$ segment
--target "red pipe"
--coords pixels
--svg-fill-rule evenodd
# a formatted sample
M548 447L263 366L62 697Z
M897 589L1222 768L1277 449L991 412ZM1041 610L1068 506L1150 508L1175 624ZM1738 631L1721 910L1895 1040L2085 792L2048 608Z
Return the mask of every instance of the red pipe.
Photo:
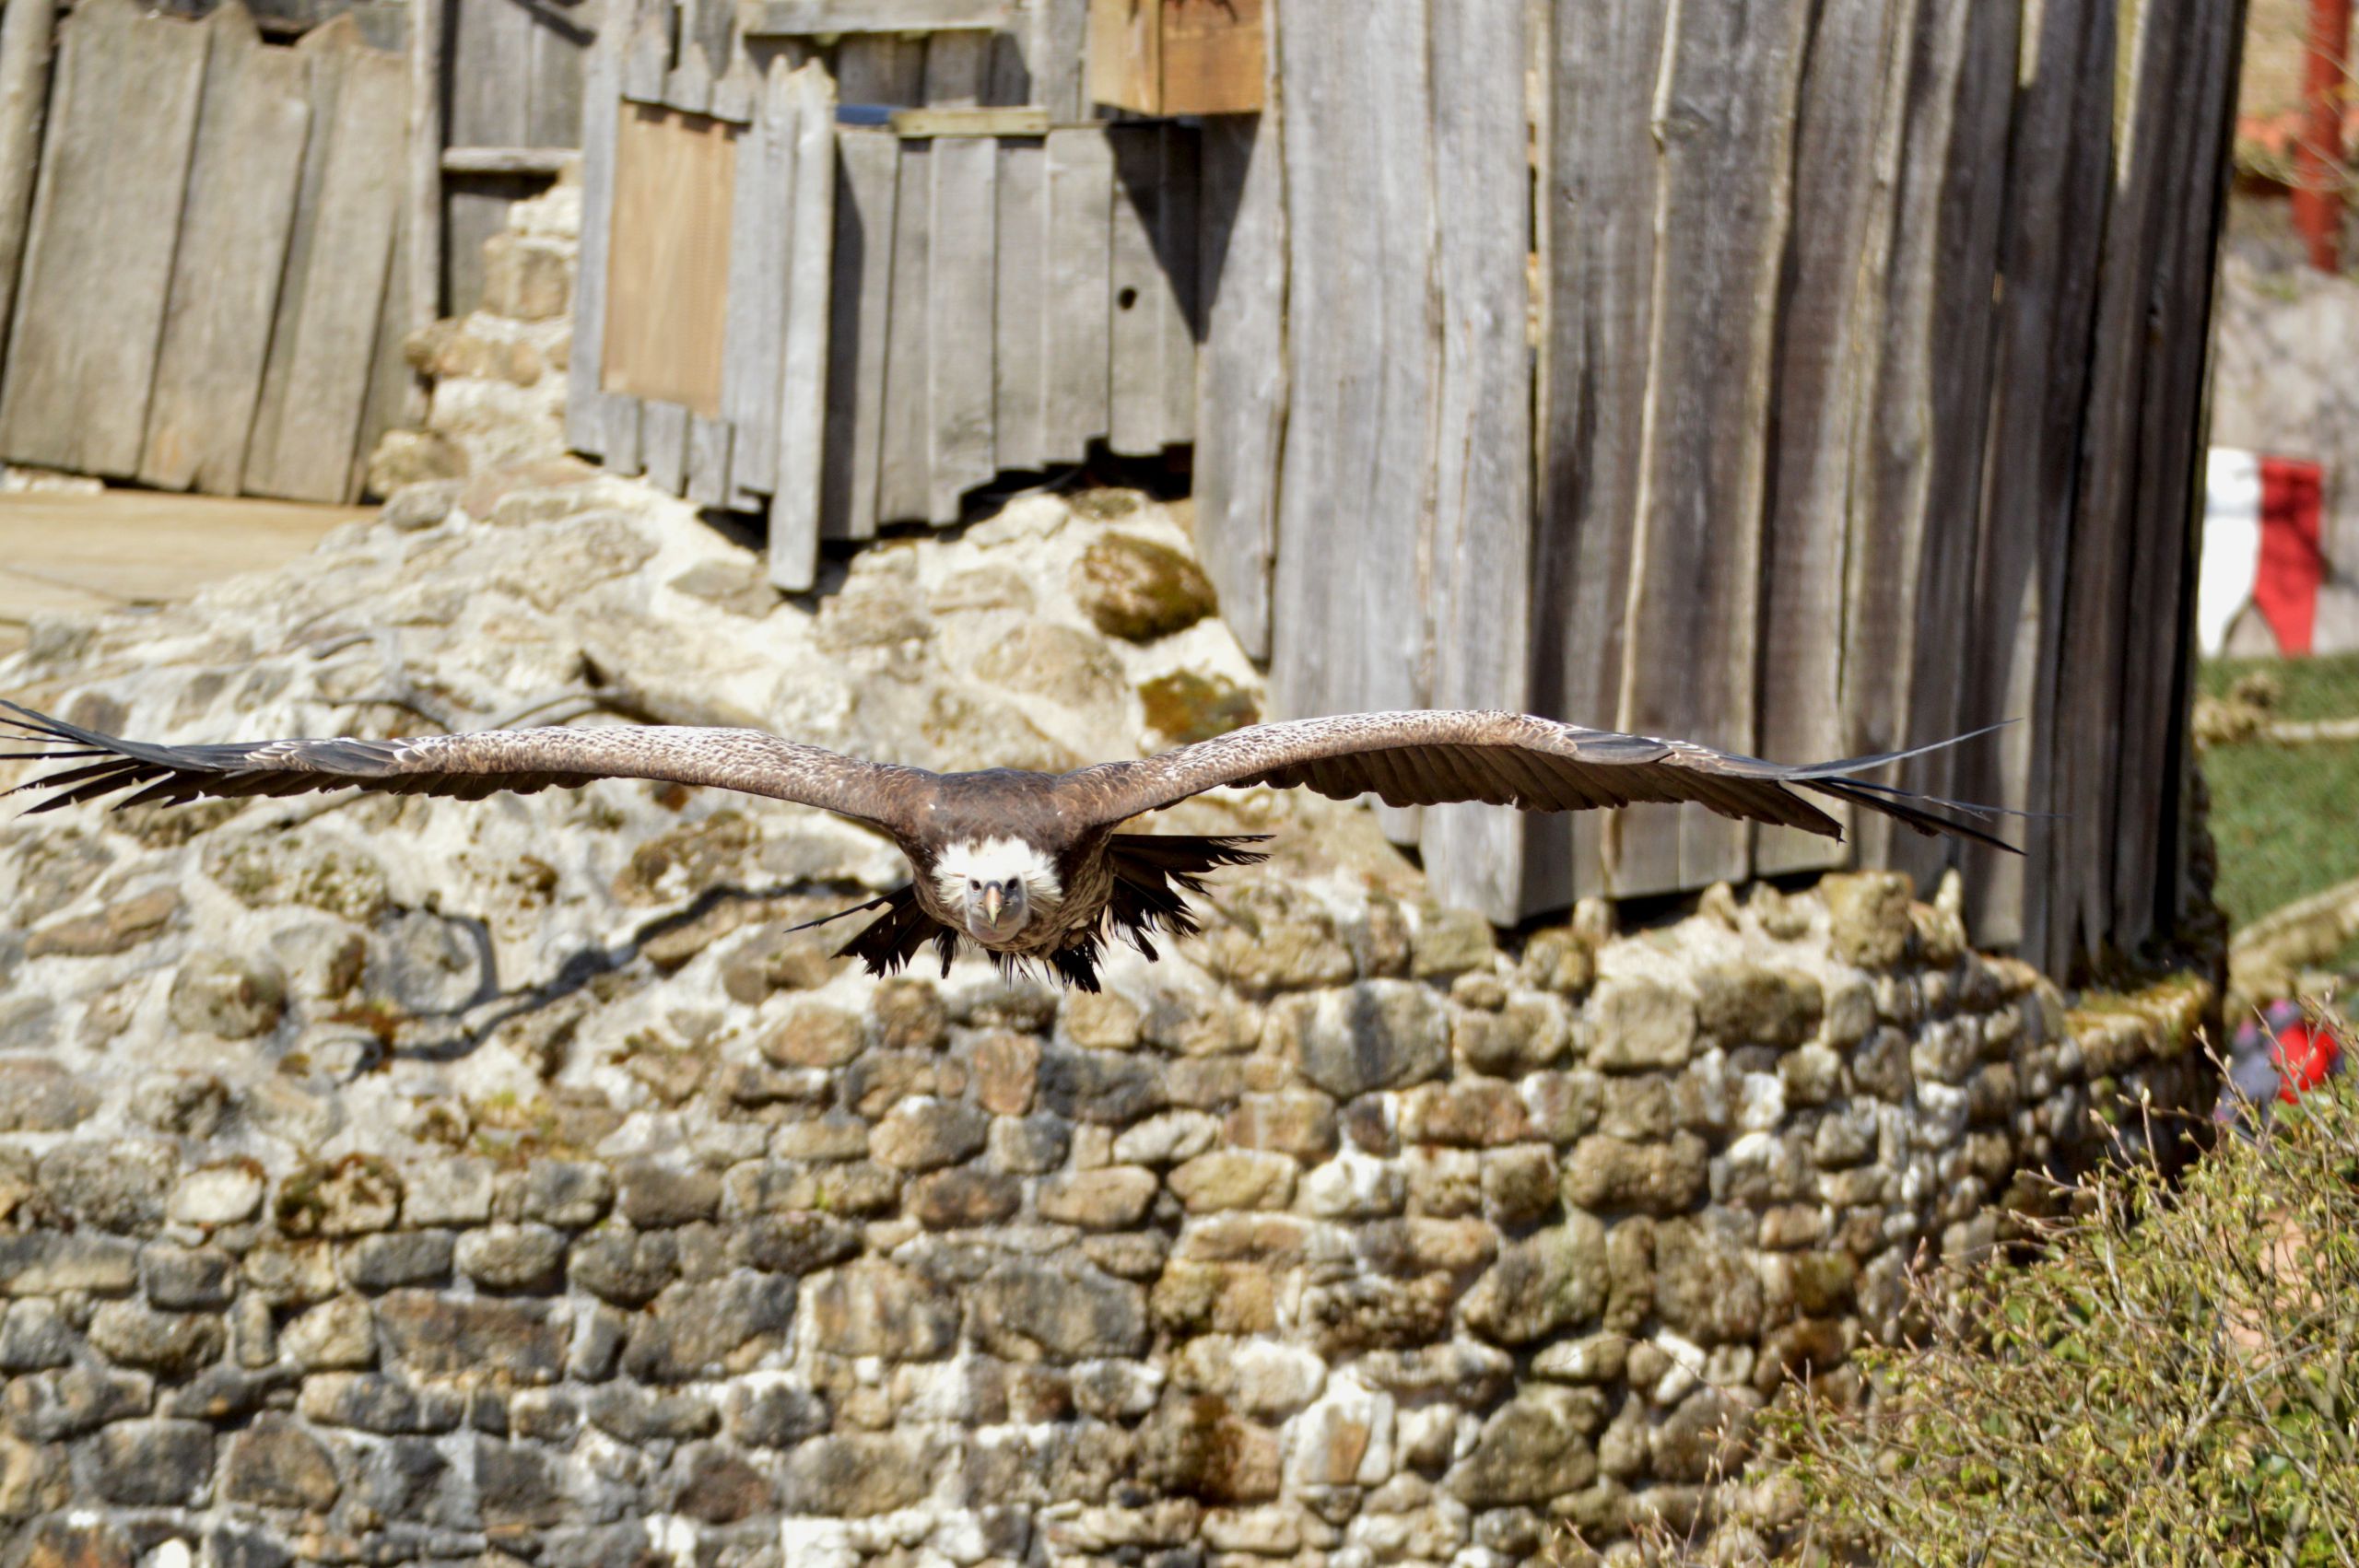
M2295 146L2295 175L2292 195L2294 224L2307 241L2310 263L2322 272L2339 272L2344 170L2342 129L2352 0L2311 0L2305 76L2306 127Z

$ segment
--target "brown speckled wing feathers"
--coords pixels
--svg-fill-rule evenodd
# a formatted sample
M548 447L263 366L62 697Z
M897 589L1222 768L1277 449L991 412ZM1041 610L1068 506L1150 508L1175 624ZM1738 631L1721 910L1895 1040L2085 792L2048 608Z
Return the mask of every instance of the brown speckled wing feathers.
M1891 754L1802 766L1781 766L1689 743L1583 729L1532 716L1500 712L1429 710L1344 716L1253 726L1142 761L1107 764L1065 776L1059 787L1094 822L1109 825L1208 790L1226 786L1304 787L1340 800L1372 792L1392 806L1478 801L1532 811L1583 810L1649 802L1695 802L1725 816L1791 826L1827 837L1839 836L1837 822L1795 790L1807 790L1894 817L1922 834L1947 833L2012 848L1982 828L1942 813L1988 817L1989 809L1915 795L1851 776L1909 754Z
M291 740L177 746L136 743L88 730L1 701L0 720L36 750L5 754L76 763L17 787L53 792L30 810L38 812L117 794L120 805L179 803L204 797L283 795L343 788L476 799L499 791L530 792L613 777L712 786L802 803L896 831L910 816L910 803L933 779L921 770L870 763L749 730L659 726L527 729L393 740Z

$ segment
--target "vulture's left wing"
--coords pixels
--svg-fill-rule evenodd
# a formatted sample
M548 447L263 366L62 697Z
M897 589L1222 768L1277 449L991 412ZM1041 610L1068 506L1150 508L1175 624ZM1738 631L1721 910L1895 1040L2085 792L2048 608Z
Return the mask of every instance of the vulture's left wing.
M1480 802L1548 812L1625 806L1644 802L1695 802L1723 815L1840 837L1837 822L1795 790L1805 790L1892 817L1922 834L1951 834L2008 850L2014 848L1963 816L1990 819L1997 810L1915 794L1855 776L1918 753L1891 753L1802 766L1782 766L1690 743L1590 730L1532 716L1502 712L1424 710L1332 717L1252 726L1141 761L1106 764L1065 776L1059 787L1092 823L1108 825L1222 786L1306 787L1338 800L1373 791L1390 805Z
M530 792L614 777L714 786L808 805L892 831L903 828L912 801L934 778L921 770L874 764L751 730L661 726L530 729L388 740L283 740L195 745L159 745L109 736L0 700L0 739L29 743L30 750L0 752L0 757L52 759L73 764L12 789L55 792L29 810L40 812L128 791L118 805L178 804L203 797L283 795L354 787L378 792L431 794L475 800L500 791Z

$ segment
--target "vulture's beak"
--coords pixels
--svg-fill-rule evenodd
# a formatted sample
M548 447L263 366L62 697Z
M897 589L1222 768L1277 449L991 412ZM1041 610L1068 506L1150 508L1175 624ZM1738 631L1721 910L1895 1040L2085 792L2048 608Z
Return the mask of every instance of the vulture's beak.
M981 907L986 923L994 928L999 924L1004 903L1003 884L997 883L985 883L981 897Z

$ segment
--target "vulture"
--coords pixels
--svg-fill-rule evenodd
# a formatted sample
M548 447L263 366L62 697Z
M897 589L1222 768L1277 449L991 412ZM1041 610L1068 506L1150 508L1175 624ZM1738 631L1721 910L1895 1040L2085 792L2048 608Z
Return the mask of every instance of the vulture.
M1957 742L1808 766L1782 766L1683 741L1598 731L1512 712L1424 710L1348 715L1252 725L1142 760L1102 763L1061 775L1001 768L947 774L855 758L754 730L665 726L499 730L393 740L320 739L165 746L111 736L0 700L5 738L29 748L0 754L70 764L15 788L53 791L32 813L119 794L118 806L183 803L202 797L276 796L343 788L476 799L622 777L728 789L817 808L890 836L910 864L910 884L830 918L883 909L843 950L880 976L898 970L930 942L947 969L963 938L981 947L1003 972L1043 965L1066 985L1095 991L1104 942L1117 935L1155 959L1154 933L1188 937L1200 928L1186 900L1216 868L1262 860L1264 836L1189 836L1123 831L1139 817L1222 786L1304 787L1338 800L1373 793L1392 805L1478 802L1542 813L1689 802L1721 814L1839 838L1840 827L1809 794L1884 814L1924 835L1947 834L2013 851L1983 825L1998 810L1913 793L1858 775Z

